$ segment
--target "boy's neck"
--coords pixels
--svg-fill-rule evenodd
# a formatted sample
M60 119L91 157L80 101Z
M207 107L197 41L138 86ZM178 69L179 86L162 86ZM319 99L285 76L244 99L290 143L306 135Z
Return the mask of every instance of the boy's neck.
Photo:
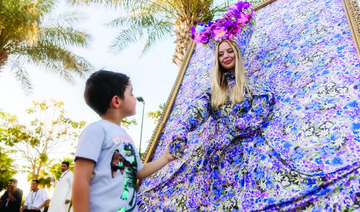
M105 114L101 115L101 118L108 121L120 126L121 126L121 122L123 118L118 112L119 111L108 110Z

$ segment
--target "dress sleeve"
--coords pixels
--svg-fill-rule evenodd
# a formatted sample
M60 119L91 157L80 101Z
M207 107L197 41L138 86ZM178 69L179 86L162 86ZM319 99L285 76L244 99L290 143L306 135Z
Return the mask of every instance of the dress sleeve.
M254 132L261 128L265 124L267 120L272 107L274 105L275 101L274 95L269 91L259 95L254 95L251 101L251 108L247 111L241 111L237 108L235 108L234 113L235 117L234 124L235 128L233 129L231 134L235 137L245 136Z
M179 158L183 154L185 149L187 145L187 140L186 138L187 134L195 129L206 120L209 115L211 104L211 98L210 89L209 89L193 101L193 102L186 110L183 117L180 117L177 130L173 132L172 137L171 135L172 142L169 149L171 154L176 158Z

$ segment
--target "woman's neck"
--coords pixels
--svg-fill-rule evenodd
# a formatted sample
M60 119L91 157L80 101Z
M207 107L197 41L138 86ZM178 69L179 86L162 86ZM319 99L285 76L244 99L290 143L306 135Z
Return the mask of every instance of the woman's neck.
M235 67L230 69L229 70L228 68L227 73L234 74L235 74Z

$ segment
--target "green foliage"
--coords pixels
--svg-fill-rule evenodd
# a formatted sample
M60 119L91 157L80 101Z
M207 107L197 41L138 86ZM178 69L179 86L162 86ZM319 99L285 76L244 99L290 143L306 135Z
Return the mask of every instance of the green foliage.
M162 114L165 107L165 103L160 105L159 104L159 109L153 112L150 112L146 115L150 118L154 119L154 123L157 124Z
M24 141L34 144L38 143L40 141L36 138L32 137L24 125L19 124L16 116L4 112L0 112L0 144L1 142L3 146L4 145L11 147L15 145L14 144Z
M12 125L1 124L0 127L2 133L0 134L4 139L6 146L15 150L22 154L22 158L26 161L24 168L25 172L29 173L28 180L37 179L41 180L46 185L50 185L50 176L48 170L53 164L55 162L50 157L52 153L59 152L60 146L65 146L67 150L75 149L74 145L80 132L85 127L85 121L76 122L67 117L62 102L54 100L49 101L33 102L33 107L26 110L28 114L34 117L29 126L25 127L17 123L16 117L2 112L3 117L2 122L7 123L12 123ZM12 130L15 126L24 131L18 134L18 130Z
M129 127L129 126L133 125L137 125L136 119L128 119L126 118L121 121L122 127L124 127L128 129Z
M11 158L10 159L8 155L0 146L0 191L1 191L7 186L8 182L16 172L16 169Z
M68 49L71 47L85 47L90 38L90 35L74 28L74 24L78 22L79 18L75 13L67 13L54 18L51 15L57 7L56 0L0 0L0 70L4 70L5 65L21 83L25 91L29 91L32 87L28 72L24 67L24 63L31 63L36 65L40 65L57 74L65 80L72 81L74 76L82 76L92 70L93 68L85 59L73 53Z
M206 23L222 16L224 12L229 6L238 1L232 0L217 1L212 0L138 0L73 0L73 3L91 3L108 5L108 6L121 8L123 15L110 22L109 25L120 29L118 34L112 43L112 47L116 52L121 52L131 44L146 40L141 54L143 54L148 51L159 41L169 37L175 37L176 46L174 58L175 63L180 66L185 55L188 46L190 42L190 32L191 26L195 26L201 22ZM266 0L253 0L254 6Z
M136 3L128 4L124 1L123 7L128 13L121 17L114 19L111 23L112 26L117 27L121 27L122 29L115 39L112 46L116 51L121 51L130 44L137 42L144 38L146 39L143 49L143 54L147 51L158 41L173 35L176 28L185 23L189 24L186 31L180 33L190 33L190 28L192 25L196 25L200 22L206 22L210 21L219 13L225 11L229 4L229 0L222 4L215 5L214 1L192 0L179 1L175 0L151 0L153 1L143 0Z

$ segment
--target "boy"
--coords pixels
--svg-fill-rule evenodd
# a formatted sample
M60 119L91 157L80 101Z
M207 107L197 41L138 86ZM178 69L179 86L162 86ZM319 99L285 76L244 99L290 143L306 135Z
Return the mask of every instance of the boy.
M97 113L101 116L101 120L90 124L82 133L79 138L79 142L75 156L75 163L73 189L73 206L74 212L84 212L88 211L97 212L130 211L137 211L136 202L136 180L145 178L160 169L170 161L174 159L170 153L167 146L163 156L152 162L143 165L131 139L127 133L120 127L121 119L135 114L136 99L132 93L132 85L127 76L123 74L101 70L93 73L87 81L84 95L86 103Z

